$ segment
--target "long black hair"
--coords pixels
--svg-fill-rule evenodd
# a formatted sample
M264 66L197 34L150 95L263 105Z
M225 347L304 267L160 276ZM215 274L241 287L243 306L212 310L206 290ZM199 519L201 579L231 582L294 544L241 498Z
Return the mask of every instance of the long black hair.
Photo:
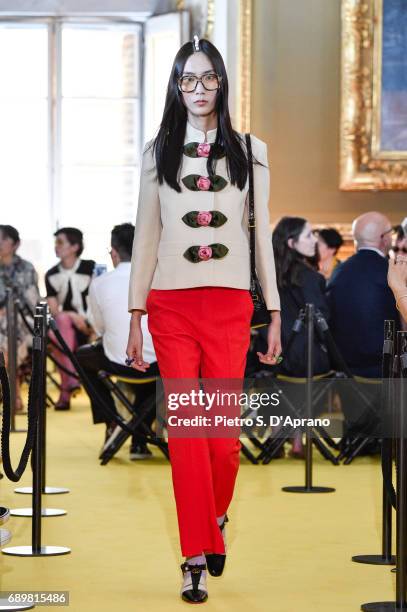
M288 239L293 239L294 244L298 240L300 235L303 230L307 220L300 217L287 217L282 218L274 228L272 239L275 260L277 284L279 289L283 289L292 285L297 286L302 286L301 278L304 265L315 268L315 263L312 258L307 257L298 252L295 248L291 248L288 244Z
M178 79L182 76L185 65L188 59L195 51L194 42L187 42L179 50L174 60L168 84L164 110L160 127L157 135L153 143L158 180L161 185L165 180L170 187L180 193L181 189L179 183L179 171L182 159L187 120L187 112L178 87ZM209 177L214 176L217 155L221 150L225 151L228 175L232 184L243 190L247 179L247 160L241 137L232 128L228 105L228 81L225 66L221 55L215 46L209 41L205 39L199 39L199 50L206 55L211 62L216 73L221 77L220 84L217 94L215 109L217 113L218 122L216 138L207 161L207 169Z

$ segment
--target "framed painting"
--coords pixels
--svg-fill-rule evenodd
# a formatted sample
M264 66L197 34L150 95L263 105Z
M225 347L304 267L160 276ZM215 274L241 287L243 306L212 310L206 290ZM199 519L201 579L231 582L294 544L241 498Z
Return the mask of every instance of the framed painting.
M407 0L342 0L341 106L340 135L340 189L345 190L407 190Z

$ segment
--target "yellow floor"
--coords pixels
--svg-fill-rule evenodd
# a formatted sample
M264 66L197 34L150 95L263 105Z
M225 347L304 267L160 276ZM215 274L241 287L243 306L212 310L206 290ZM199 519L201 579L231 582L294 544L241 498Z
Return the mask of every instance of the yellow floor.
M70 611L75 612L148 611L169 612L189 609L178 597L180 581L178 536L169 465L158 453L150 461L132 462L128 461L128 443L107 466L100 466L97 457L103 433L102 426L93 426L85 396L81 395L73 401L73 408L68 414L48 410L48 485L70 487L69 495L44 496L44 506L66 508L67 516L43 519L43 544L71 547L71 555L45 558L22 558L0 555L1 590L66 590L70 592ZM387 567L358 565L350 561L351 554L379 553L381 492L380 467L376 460L364 458L355 461L353 465L336 467L315 456L314 484L335 486L337 492L323 495L294 495L281 492L281 486L303 483L303 462L291 459L277 460L266 466L252 466L243 458L228 527L229 554L224 576L209 581L209 599L202 609L210 611L292 612L298 610L314 612L358 611L362 602L394 599L395 577ZM14 535L10 545L30 544L31 519L13 517L6 526ZM14 494L14 484L3 479L0 484L0 504L13 508L30 505L31 497ZM12 445L15 457L23 440L23 434L12 434ZM31 485L28 469L20 484Z

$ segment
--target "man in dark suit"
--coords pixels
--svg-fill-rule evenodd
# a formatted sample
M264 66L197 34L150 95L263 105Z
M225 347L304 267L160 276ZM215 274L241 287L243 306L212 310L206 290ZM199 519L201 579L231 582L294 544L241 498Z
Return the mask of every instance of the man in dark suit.
M328 298L331 309L331 330L340 351L352 373L369 378L381 377L384 319L394 319L399 325L399 318L394 297L387 283L388 262L387 256L391 246L392 225L385 215L375 212L369 212L357 218L353 224L353 234L357 252L344 263L328 284Z
M387 256L391 246L392 226L387 217L377 212L369 212L357 218L352 225L353 235L357 252L346 261L332 277L327 289L331 315L330 326L336 343L346 363L353 374L369 378L380 378L381 374L384 324L385 319L395 320L397 329L400 323L394 297L387 283L388 262ZM348 425L362 421L367 412L353 401L343 402L343 408Z

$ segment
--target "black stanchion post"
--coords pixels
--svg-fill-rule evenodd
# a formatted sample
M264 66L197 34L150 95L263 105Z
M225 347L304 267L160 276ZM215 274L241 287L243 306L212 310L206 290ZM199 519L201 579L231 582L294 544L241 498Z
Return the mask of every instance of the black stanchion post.
M14 433L26 433L26 430L16 428L15 423L16 401L17 377L17 301L12 287L6 287L6 307L7 329L7 341L8 363L7 367L10 384L10 396L11 412L10 431Z
M47 322L45 310L42 310L41 314L36 314L34 318L34 328L33 351L40 351L40 369L37 386L34 390L37 412L37 419L35 437L32 455L33 485L32 508L32 546L19 546L6 548L1 551L5 554L16 556L51 556L62 555L70 553L70 549L65 547L53 546L42 546L41 529L42 525L41 521L42 517L42 449L43 423L44 413L46 408L45 404L46 394L45 384L46 380L44 369L46 368L46 362Z
M394 565L396 562L396 558L392 553L392 506L389 494L383 478L382 503L382 555L357 555L352 557L352 561L360 563L379 565ZM383 360L382 365L382 411L385 429L387 429L389 424L389 418L391 418L391 381L394 356L395 322L387 319L384 326ZM392 455L392 448L390 448L390 454ZM384 435L389 435L387 430ZM390 457L390 462L392 462L392 457Z
M403 389L404 383L404 379L400 377L399 399L400 421L400 437L398 443L399 447L397 455L398 465L397 507L397 566L396 585L397 607L407 611L406 575L407 577L407 523L406 519L407 503L407 441L405 435L406 420Z
M41 449L42 457L42 494L63 494L71 492L65 487L51 487L46 485L46 403L44 398L44 414L42 428L43 426L42 445ZM48 305L46 301L40 301L35 310L36 315L43 317L43 323L45 326L45 344L48 334L48 318L49 314L48 309ZM61 509L43 509L43 516L60 516L66 514L66 511ZM31 508L20 508L11 511L13 516L31 516ZM32 487L19 487L15 489L15 493L22 494L32 494ZM44 358L44 381L43 381L45 396L46 398L46 352Z
M307 341L307 369L306 392L306 407L307 419L313 419L312 398L314 359L313 351L314 343L314 314L315 310L313 304L306 304L306 319ZM326 493L336 491L331 487L312 486L312 456L313 442L311 434L311 428L307 427L306 432L305 463L305 486L293 486L283 487L282 490L286 492L297 493Z
M43 493L45 488L46 474L46 387L47 383L46 379L47 357L47 353L45 349L42 353L42 364L41 373L42 379L41 384L43 395L41 398L41 409L40 411L41 415L40 419L41 431L41 491ZM41 302L39 307L42 318L42 335L43 341L46 347L48 334L48 307L46 302Z
M41 386L42 394L40 399L40 403L38 427L41 427L41 434L39 439L37 434L35 443L40 442L40 458L39 463L41 466L41 475L39 484L41 493L46 493L45 479L46 475L45 469L46 463L46 364L47 354L45 350L41 352ZM36 308L36 314L34 318L38 317L41 325L41 337L46 347L48 331L48 307L46 302L41 302ZM58 508L43 508L41 505L41 517L50 517L66 515L66 510ZM10 512L12 516L27 517L33 516L33 507L29 508L13 508ZM33 487L21 487L14 492L23 493L31 493L36 490L33 482ZM35 449L35 445L33 451L33 456L36 456ZM68 492L67 489L62 492Z
M42 473L43 471L42 480L42 493L52 495L69 493L69 489L65 487L51 487L46 485L46 408L45 395L44 397L44 413L43 426L42 449ZM39 308L43 314L44 318L45 332L45 342L48 336L49 324L48 326L49 312L48 303L45 301L40 301ZM44 380L43 385L46 390L46 356L45 354ZM61 512L65 514L65 510Z
M7 326L7 339L8 361L7 366L10 385L11 422L11 432L15 429L16 390L17 372L17 359L16 340L15 317L14 297L12 288L8 287L6 291L7 300L6 304Z
M311 303L306 306L306 319L307 341L307 369L306 392L306 413L308 419L312 419L312 388L313 376L314 348L314 307ZM313 459L312 454L312 441L309 427L307 427L305 433L306 437L305 454L305 487L308 491L312 489L312 463Z
M43 388L45 362L44 357L46 354L44 350L44 321L42 315L35 315L35 322L34 333L38 333L38 338L41 342L41 353L40 382L38 390L38 416L36 432L32 453L33 485L32 510L32 552L36 555L40 553L41 549L41 521L42 499L42 468L41 464L42 460L42 424L43 420L44 386Z
M396 601L366 603L361 606L361 611L368 612L407 611L407 523L406 519L407 503L407 425L406 402L407 354L407 332L397 332L398 369L401 373L401 377L397 381L396 387L397 417L397 438L396 442L397 478L396 528L396 553L397 561L396 584Z

